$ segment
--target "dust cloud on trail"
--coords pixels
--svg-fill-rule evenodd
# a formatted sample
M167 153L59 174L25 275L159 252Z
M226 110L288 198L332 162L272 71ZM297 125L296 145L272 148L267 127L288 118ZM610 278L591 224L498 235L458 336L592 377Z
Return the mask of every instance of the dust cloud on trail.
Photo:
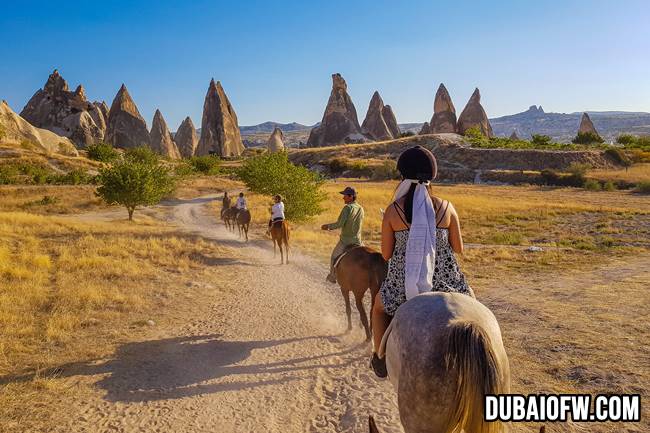
M94 385L98 392L90 397L83 396L75 404L80 410L61 431L88 432L104 431L133 432L367 432L367 416L373 414L383 433L402 433L392 388L387 381L376 379L368 366L370 345L366 343L354 307L353 314L354 331L347 333L343 301L338 286L323 282L327 267L292 250L290 265L278 265L279 258L274 258L270 240L251 239L250 243L243 243L218 220L208 204L217 196L207 196L191 200L178 200L159 207L159 213L184 230L232 248L236 255L221 265L226 288L205 317L191 317L183 327L155 340L130 343L118 348L113 357L81 370L71 379Z

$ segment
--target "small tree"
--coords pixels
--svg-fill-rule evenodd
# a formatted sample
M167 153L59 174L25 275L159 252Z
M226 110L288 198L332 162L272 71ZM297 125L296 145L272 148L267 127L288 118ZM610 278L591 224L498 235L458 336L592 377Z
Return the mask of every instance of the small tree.
M547 146L551 144L552 140L550 136L541 134L533 134L531 138L531 142L536 146Z
M604 140L599 134L592 132L583 132L576 135L576 137L571 141L575 144L599 144L604 142Z
M237 171L239 177L252 192L268 195L281 194L285 200L285 214L288 219L295 221L304 221L322 212L321 203L325 200L325 195L321 188L323 181L319 175L303 167L292 164L288 159L286 152L268 153L247 159Z
M102 142L92 144L87 147L88 158L94 160L104 162L112 162L118 159L120 155L110 144Z
M128 212L129 220L132 220L134 211L137 206L153 205L159 203L163 197L174 190L174 180L167 169L157 161L153 162L146 162L132 158L126 158L112 166L101 169L98 178L99 185L96 194L109 204L117 204L125 206Z

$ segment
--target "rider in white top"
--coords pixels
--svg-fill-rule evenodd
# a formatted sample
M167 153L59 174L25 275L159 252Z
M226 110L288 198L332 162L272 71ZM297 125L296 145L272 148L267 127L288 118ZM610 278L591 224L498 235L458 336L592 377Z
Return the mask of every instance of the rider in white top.
M271 209L271 218L269 221L267 233L269 235L271 227L275 222L283 221L285 218L284 209L285 207L280 194L274 196L274 203Z
M245 210L247 209L247 205L246 200L243 193L240 193L238 198L237 199L236 204L236 208L239 210Z

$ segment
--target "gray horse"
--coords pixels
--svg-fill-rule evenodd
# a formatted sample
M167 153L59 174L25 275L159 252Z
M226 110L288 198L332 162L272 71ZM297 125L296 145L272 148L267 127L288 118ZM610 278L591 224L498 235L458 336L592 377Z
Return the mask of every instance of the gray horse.
M396 391L401 422L406 433L500 433L505 431L505 424L498 422L485 422L483 418L484 394L510 393L510 375L508 359L503 345L499 326L492 312L481 303L466 294L435 292L416 296L399 308L383 338L379 355L385 354L389 377ZM379 432L371 419L371 431Z

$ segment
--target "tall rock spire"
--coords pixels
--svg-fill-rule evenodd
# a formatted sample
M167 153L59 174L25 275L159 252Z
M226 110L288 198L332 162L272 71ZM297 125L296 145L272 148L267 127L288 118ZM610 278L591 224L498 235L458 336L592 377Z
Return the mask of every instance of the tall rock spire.
M275 127L267 142L267 150L272 153L276 152L280 152L285 150L283 139L284 138L283 133L278 127Z
M219 156L239 156L244 150L244 146L242 142L236 114L223 89L220 82L215 82L212 78L205 99L202 119L201 134L196 154L201 155L215 154Z
M194 156L199 141L194 124L188 115L180 125L175 135L174 140L182 157L187 158Z
M394 138L389 128L384 119L383 115L384 103L377 90L375 91L371 99L366 116L361 126L362 132L371 138L378 141L383 140L388 140Z
M157 109L154 116L150 133L151 146L154 151L162 155L172 159L180 159L181 157L180 153L173 139L166 123L159 109Z
M578 134L591 133L598 135L598 133L595 127L588 114L585 112L582 116L578 131Z
M458 120L458 133L463 134L470 128L477 126L486 137L493 137L493 132L488 117L480 102L480 92L478 88L476 88L462 112Z
M341 75L337 73L332 75L332 90L320 125L311 130L307 143L307 147L317 147L342 144L348 141L364 141L365 139L361 131L357 116L356 110L350 97L347 92L347 84Z
M434 103L434 114L429 124L428 133L453 133L457 131L457 126L456 111L450 96L445 86L441 83L436 93Z
M70 91L67 83L57 70L53 70L43 88L35 93L20 113L22 117L36 127L47 129L58 134L69 138L78 146L82 147L102 140L105 132L105 118L100 118L93 104L88 101L83 86L79 85L74 92Z
M130 148L141 146L150 146L150 136L144 119L140 114L135 103L131 97L125 85L123 83L112 103L109 113L105 141L115 147Z

